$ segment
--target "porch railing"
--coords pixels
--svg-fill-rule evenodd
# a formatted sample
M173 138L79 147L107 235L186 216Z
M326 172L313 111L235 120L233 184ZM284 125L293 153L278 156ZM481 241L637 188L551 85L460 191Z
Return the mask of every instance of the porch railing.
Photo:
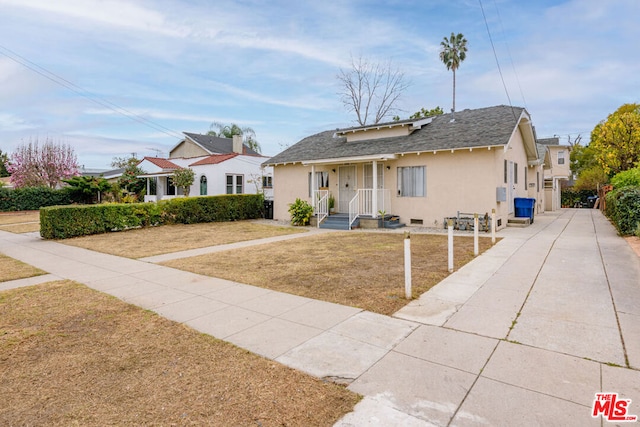
M387 189L359 189L356 194L349 203L349 227L350 229L358 216L364 215L374 217L374 218L378 216L378 212L384 211L385 213L390 207L390 191ZM374 201L374 191L376 196Z
M320 227L321 222L328 216L329 210L328 206L329 190L314 190L313 201L314 199L314 212L317 217L317 227Z
M377 217L379 211L388 211L390 204L390 193L388 189L358 189L359 197L358 211L359 215L368 215L373 217ZM374 193L375 191L376 200L374 200Z

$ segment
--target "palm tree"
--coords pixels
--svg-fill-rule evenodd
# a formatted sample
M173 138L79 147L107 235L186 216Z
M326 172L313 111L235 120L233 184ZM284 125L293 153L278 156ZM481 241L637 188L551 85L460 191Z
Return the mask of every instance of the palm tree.
M257 142L255 131L249 127L241 127L234 123L227 125L220 122L213 122L207 135L227 138L231 138L235 135L239 135L243 137L243 143L259 154L261 151L261 147L258 141ZM214 130L215 127L217 131Z
M441 61L445 64L448 70L452 70L453 74L453 105L452 112L455 112L455 103L456 71L465 59L467 50L467 41L461 33L455 35L452 31L450 38L444 37L441 43L440 57Z

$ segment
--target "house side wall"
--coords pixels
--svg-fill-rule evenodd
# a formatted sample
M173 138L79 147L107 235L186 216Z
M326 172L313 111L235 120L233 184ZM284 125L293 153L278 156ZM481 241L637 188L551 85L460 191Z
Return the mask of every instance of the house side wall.
M553 177L560 177L567 178L571 175L570 166L569 152L569 148L565 146L548 146L550 154L551 164L551 168L545 171L545 178L549 179ZM564 151L564 164L558 164L558 152Z
M210 154L203 149L192 142L187 140L184 140L174 148L169 154L169 158L175 158L182 157L186 158L193 157L205 156Z

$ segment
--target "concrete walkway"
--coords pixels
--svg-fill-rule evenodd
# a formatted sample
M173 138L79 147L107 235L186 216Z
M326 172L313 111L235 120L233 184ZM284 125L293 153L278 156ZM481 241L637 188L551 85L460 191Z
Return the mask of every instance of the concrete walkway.
M596 392L615 392L632 401L628 415L640 414L640 260L598 210L565 210L538 216L532 227L502 230L502 241L391 317L168 268L148 262L125 259L39 239L36 234L21 235L0 232L0 252L50 272L50 276L3 283L3 288L32 285L46 279L69 278L132 303L313 375L348 384L348 388L365 396L353 412L335 424L339 426L556 425L560 426L615 425L590 416Z

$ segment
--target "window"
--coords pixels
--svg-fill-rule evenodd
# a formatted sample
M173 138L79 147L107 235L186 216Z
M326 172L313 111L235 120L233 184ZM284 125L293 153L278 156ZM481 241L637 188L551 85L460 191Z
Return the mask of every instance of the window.
M557 154L557 160L559 165L564 165L565 163L565 152L564 150L560 150Z
M372 164L365 164L363 169L364 175L364 188L370 189L373 188L373 168ZM381 164L377 164L377 183L378 189L384 189L384 184L383 180L384 178L384 171L383 173L384 166Z
M316 172L316 175L317 185L316 189L319 189L329 187L329 173L327 172ZM308 175L308 179L309 197L311 197L313 189L311 177L311 171Z
M403 197L426 197L426 166L416 166L414 167L401 167L397 168L398 174L397 184L398 188L398 196Z
M516 163L514 163L514 184L517 184L518 182L518 164Z
M168 176L166 179L167 183L166 190L166 195L176 195L176 188L173 183L173 180L171 176Z
M508 162L505 158L504 163L504 183L507 184L508 182Z
M540 190L540 174L539 170L536 174L536 191L539 192Z
M272 180L272 176L263 176L262 179L262 187L265 188L271 188L273 187Z
M202 175L200 179L200 195L205 196L203 195L207 195L207 179L205 175Z
M226 175L226 194L243 194L243 175Z
M526 165L524 168L524 186L525 190L527 190L528 184L528 171Z

